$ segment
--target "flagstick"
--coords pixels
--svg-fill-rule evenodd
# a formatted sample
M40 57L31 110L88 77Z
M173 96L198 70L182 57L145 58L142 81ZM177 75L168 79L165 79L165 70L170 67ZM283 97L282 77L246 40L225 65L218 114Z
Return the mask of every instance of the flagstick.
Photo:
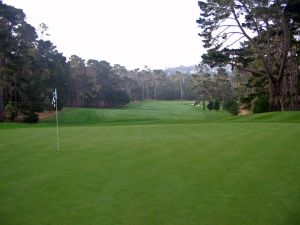
M59 143L59 137L58 122L58 116L57 107L58 103L57 98L57 92L55 88L56 96L56 105L55 103L56 107L56 118L57 132L57 152L60 152Z

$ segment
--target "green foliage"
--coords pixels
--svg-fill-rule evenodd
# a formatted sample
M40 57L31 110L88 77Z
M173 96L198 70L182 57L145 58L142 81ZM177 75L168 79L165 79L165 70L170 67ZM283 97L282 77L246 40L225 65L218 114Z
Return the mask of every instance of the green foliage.
M37 123L39 120L38 114L32 112L27 115L26 114L23 121L26 123Z
M130 102L130 98L128 93L124 91L120 90L117 90L112 93L109 93L107 97L107 102L112 106L120 106L128 104Z
M86 61L75 55L71 56L68 63L66 58L59 52L54 44L50 41L42 39L47 33L48 26L44 23L40 24L40 29L41 39L38 38L35 28L26 22L26 16L22 10L1 3L0 12L0 74L0 122L4 121L5 106L9 115L13 120L14 114L9 101L16 107L18 112L27 118L26 121L36 121L34 114L42 111L51 109L50 104L54 88L58 89L58 109L61 110L64 106L75 107L90 107L97 108L116 107L126 104L131 101L150 99L194 99L195 97L189 90L191 75L183 73L167 76L166 72L162 70L151 70L146 65L144 69L137 69L129 71L123 66L117 64L112 67L108 62L91 59Z
M209 100L208 105L207 103L207 107L210 111L213 110L219 111L220 107L220 101L216 99L217 100Z
M22 10L1 3L0 12L1 17L0 24L1 31L0 40L1 45L0 52L1 75L0 78L0 121L3 113L5 105L8 111L12 111L10 103L14 105L19 113L23 114L26 122L38 122L35 112L43 112L46 100L48 103L54 87L59 88L59 94L58 109L62 108L68 88L66 59L62 54L57 51L55 46L49 41L38 40L35 28L26 22L25 15Z
M257 96L252 102L253 106L253 113L261 113L270 111L269 98L267 95L261 95Z
M198 69L200 73L199 75L193 75L193 78L191 82L191 89L197 96L198 101L202 101L204 106L207 101L215 100L213 102L209 102L208 109L210 110L214 109L219 110L220 106L220 102L231 100L235 95L235 91L233 87L234 81L231 77L228 76L226 69L222 68L218 68L217 73L212 74L203 72L208 68L201 68L208 65L202 64Z
M206 64L211 66L212 67L220 66L224 66L230 62L230 55L228 51L218 51L215 49L209 49L207 53L202 55L202 62Z
M299 96L299 84L297 83L299 70L297 63L299 60L298 48L299 50L299 40L295 37L299 36L299 0L280 1L265 1L255 0L251 1L245 0L233 0L229 1L225 0L211 0L209 1L199 1L200 13L200 17L197 21L202 31L199 34L202 38L205 48L207 48L207 53L202 55L203 63L214 67L219 66L230 65L234 68L245 71L250 72L252 76L256 76L253 81L257 81L254 84L257 89L265 89L270 97L271 108L279 110L294 110L298 107L290 96ZM251 88L251 93L256 90ZM259 94L261 90L257 90Z
M5 110L5 117L9 119L10 121L14 121L18 114L18 110L16 105L12 101L8 101L10 102L6 105Z
M211 100L210 99L207 105L207 107L210 111L214 109L214 102Z
M300 17L299 13L300 9L300 1L298 0L287 0L287 5L285 9L288 13L290 13L292 18L294 18L292 19L298 22L296 23L300 23Z
M211 75L208 73L202 73L198 75L193 75L193 77L191 83L191 88L192 92L196 95L199 101L202 101L203 105L203 109L205 110L206 101L214 97L215 91L215 82Z
M220 108L220 101L219 100L215 100L214 103L213 107L217 112Z
M225 101L223 107L226 110L233 115L238 115L239 111L239 105L237 101L235 100L228 100L230 101Z

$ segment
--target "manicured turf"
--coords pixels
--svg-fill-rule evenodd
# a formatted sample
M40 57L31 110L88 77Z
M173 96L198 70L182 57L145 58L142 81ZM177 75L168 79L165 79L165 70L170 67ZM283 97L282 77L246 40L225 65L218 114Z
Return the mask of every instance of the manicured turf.
M245 116L225 117L227 118L222 119L222 122L269 122L281 122L296 123L300 123L300 113L298 110L297 112L293 111L294 112L286 112L282 113L274 112L262 113Z
M223 112L207 111L202 111L201 108L193 106L193 102L181 101L146 101L142 103L133 103L124 108L116 109L67 109L60 114L59 117L60 124L65 125L121 125L145 124L170 123L191 123L209 121L214 121L228 117L228 113ZM55 117L43 122L48 123L55 124Z
M186 102L146 102L115 110L70 110L60 116L62 124L69 125L73 124L71 117L83 126L64 126L60 127L61 139L61 153L55 152L55 127L49 126L5 129L11 126L4 126L0 130L0 224L5 225L83 224L126 225L183 225L228 225L294 225L299 224L300 208L300 156L299 145L300 123L296 123L300 117L300 113L293 113L293 119L280 122L284 114L277 113L271 116L277 122L257 120L256 115L247 118L247 123L238 118L231 118L224 112L205 112L195 108ZM94 115L105 115L104 118L91 116L90 126L85 124L83 117L90 113ZM140 123L129 117L130 113L141 119ZM173 113L168 118L167 113L171 107ZM146 118L152 118L149 125ZM103 123L107 126L95 126ZM117 123L118 114L121 118Z

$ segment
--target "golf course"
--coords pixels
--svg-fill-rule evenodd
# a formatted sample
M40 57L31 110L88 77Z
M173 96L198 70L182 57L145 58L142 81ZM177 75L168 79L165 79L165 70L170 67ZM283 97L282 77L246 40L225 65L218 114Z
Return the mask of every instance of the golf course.
M57 152L55 114L37 124L0 123L0 225L6 225L174 225L300 225L300 112L274 112L257 114L246 116L232 116L224 111L205 111L200 107L195 107L191 101L146 101L133 103L117 109L95 109L67 108L58 113L60 152Z

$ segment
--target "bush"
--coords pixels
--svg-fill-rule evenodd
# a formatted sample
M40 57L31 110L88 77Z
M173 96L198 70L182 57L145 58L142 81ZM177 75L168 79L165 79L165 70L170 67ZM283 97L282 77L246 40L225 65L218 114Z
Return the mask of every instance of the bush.
M270 108L268 96L266 95L262 95L257 97L253 100L252 105L253 103L253 113L259 113L268 112Z
M5 109L5 117L9 119L10 121L14 121L17 116L18 112L18 110L15 103L14 103L10 101L9 102L6 106Z
M209 100L209 104L208 102L207 108L211 111L214 107L214 102L211 100Z
M237 101L235 100L228 100L230 101L225 101L224 104L224 109L233 115L238 115L239 111L239 105Z
M39 117L38 116L36 113L30 113L30 114L25 116L24 118L24 122L27 123L37 123L39 121Z
M214 103L213 107L217 112L220 108L220 101L219 100L215 100Z
M119 106L128 104L130 102L130 98L128 93L124 91L120 90L117 90L112 92L107 95L107 102L109 105L110 106Z

